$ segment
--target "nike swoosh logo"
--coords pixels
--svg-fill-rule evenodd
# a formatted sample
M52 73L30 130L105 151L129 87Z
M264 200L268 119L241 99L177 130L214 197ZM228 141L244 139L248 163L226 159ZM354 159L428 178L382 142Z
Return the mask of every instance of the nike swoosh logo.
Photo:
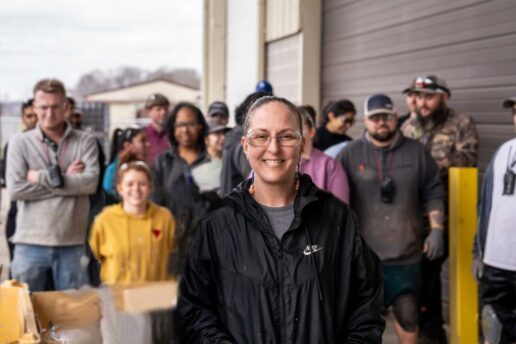
M322 250L324 248L322 247L318 247L314 245L316 247L312 247L312 250L311 251L309 247L305 248L305 250L303 252L304 255L307 256L318 251Z

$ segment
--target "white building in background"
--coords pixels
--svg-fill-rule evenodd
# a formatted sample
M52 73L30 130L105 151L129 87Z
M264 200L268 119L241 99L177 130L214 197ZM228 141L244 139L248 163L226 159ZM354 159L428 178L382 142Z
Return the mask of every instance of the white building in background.
M106 103L109 108L109 124L110 131L118 127L123 128L136 123L144 123L148 120L139 116L142 112L146 100L152 93L160 93L166 96L172 104L182 101L188 101L198 105L200 100L200 91L198 89L164 80L153 80L139 83L116 89L91 94L86 97L87 102Z

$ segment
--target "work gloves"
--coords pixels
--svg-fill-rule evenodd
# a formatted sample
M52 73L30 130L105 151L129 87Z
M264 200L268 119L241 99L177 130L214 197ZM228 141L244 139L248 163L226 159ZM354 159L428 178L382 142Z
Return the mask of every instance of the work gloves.
M474 277L478 283L480 283L483 275L484 265L481 258L477 257L475 258L473 258L472 266L472 270Z
M439 229L433 229L425 240L424 248L424 252L426 253L428 259L432 260L436 259L440 257L444 254L444 247L443 230Z

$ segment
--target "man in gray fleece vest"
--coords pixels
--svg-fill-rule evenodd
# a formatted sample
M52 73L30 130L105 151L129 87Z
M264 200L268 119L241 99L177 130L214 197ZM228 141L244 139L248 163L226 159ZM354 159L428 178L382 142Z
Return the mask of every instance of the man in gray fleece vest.
M68 105L64 85L56 79L43 79L34 86L34 110L38 118L37 128L16 135L10 140L7 161L7 189L12 200L18 203L17 230L12 240L15 244L14 257L11 267L12 277L28 284L31 291L42 291L49 283L48 276L52 276L53 286L58 290L77 288L87 283L85 245L89 207L89 195L95 192L99 173L97 145L94 138L87 133L75 130L64 120Z
M418 343L418 300L420 285L420 262L423 252L431 260L443 255L443 224L444 190L437 165L423 145L414 140L403 137L397 127L397 116L390 98L381 94L369 97L366 101L364 113L366 130L363 137L348 144L341 152L337 158L346 170L350 183L350 205L357 213L361 235L381 260L384 279L384 308L392 307L395 319L395 331L402 343ZM428 214L432 231L423 244L423 214Z

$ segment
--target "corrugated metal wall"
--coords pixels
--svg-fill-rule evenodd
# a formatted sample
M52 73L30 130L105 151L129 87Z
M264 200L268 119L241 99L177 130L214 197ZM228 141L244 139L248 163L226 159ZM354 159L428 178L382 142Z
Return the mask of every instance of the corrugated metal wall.
M331 99L348 98L354 101L361 115L364 99L373 93L382 92L391 96L400 112L407 111L401 91L415 76L423 74L435 74L445 79L452 90L450 106L475 118L480 136L479 165L483 170L497 145L513 136L512 116L501 105L504 98L516 95L516 14L516 1L508 0L481 1L477 0L440 0L424 1L402 0L377 1L372 0L324 0L323 13L322 105ZM361 130L359 125L351 133L356 136Z
M297 104L300 104L301 98L301 56L300 52L301 38L301 34L296 35L266 44L266 51L266 78L270 81L274 88L274 93L279 96L284 97Z
M300 28L300 0L266 0L266 41L271 41L296 33Z
M266 79L270 81L273 86L275 95L287 98L295 103L301 102L301 68L302 58L301 51L302 37L300 31L300 0L266 0L266 62L265 75Z

